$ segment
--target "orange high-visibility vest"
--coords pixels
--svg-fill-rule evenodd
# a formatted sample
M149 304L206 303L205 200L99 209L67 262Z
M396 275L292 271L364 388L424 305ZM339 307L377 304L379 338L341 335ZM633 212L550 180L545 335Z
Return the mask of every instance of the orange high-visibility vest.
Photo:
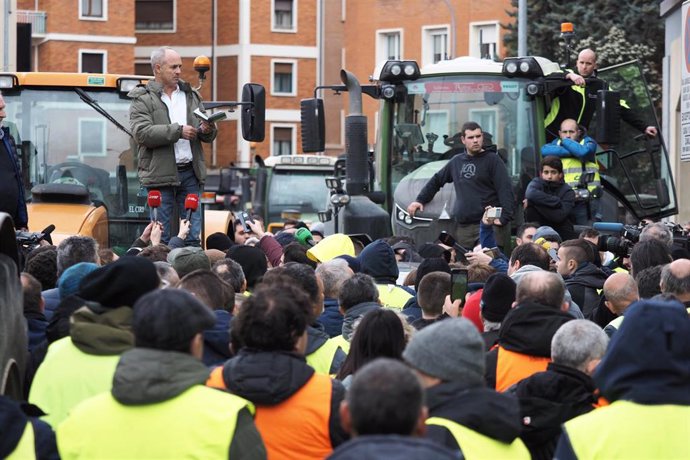
M502 392L521 380L539 372L545 371L552 359L545 357L532 356L507 350L499 345L498 350L496 369L496 391Z
M263 439L269 459L289 458L294 459L322 459L330 455L333 449L331 442L329 425L332 393L332 382L329 376L315 373L304 386L289 398L279 404L272 406L256 405L255 424ZM212 371L205 385L216 388L226 389L222 373L223 369L221 365Z

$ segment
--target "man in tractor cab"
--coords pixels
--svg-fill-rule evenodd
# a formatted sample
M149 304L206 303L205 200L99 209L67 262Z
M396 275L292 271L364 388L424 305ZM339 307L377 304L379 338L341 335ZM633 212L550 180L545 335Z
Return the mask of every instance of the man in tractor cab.
M497 153L495 145L484 147L483 129L475 122L466 122L462 128L462 140L466 150L456 155L428 181L415 200L406 209L412 217L418 211L424 211L424 204L430 202L443 185L450 182L454 184L456 198L452 216L457 224L456 239L461 246L473 248L479 239L479 224L487 206L502 207L502 215L493 221L495 226L509 230L508 223L512 220L514 208L514 198L511 181L504 163Z
M549 111L545 119L546 135L547 143L558 137L558 129L564 120L570 118L575 120L577 124L588 129L596 108L597 92L607 88L607 83L596 76L598 67L596 53L590 49L583 49L578 55L576 66L578 72L566 71L565 79L573 81L573 86L563 88L556 93ZM652 137L656 136L658 132L656 127L647 123L637 112L632 110L625 100L620 99L620 115L623 120L640 132Z

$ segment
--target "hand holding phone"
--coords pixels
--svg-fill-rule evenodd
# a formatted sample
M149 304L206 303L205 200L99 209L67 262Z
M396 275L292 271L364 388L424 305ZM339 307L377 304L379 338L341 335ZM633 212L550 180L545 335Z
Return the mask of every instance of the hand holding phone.
M501 217L502 213L502 207L490 207L487 211L487 217L496 219Z
M454 268L451 271L451 292L450 297L451 301L461 300L463 303L467 293L468 285L468 269Z
M248 214L244 211L240 211L238 214L238 219L239 219L244 231L247 233L251 233L252 231L249 225L248 226L248 222L253 222L253 221Z

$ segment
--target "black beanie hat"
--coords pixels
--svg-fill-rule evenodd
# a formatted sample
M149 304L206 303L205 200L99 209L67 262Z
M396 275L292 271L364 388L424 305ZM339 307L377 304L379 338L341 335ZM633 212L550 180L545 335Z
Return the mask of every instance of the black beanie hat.
M484 285L480 303L482 317L488 321L498 323L502 322L507 313L509 312L516 297L516 283L507 275L503 273L493 273L487 280Z
M214 326L215 322L215 316L212 311L191 294L186 291L178 289L161 289L144 295L135 303L134 308L132 329L135 337L135 346L161 350L187 352L191 341L195 335Z
M217 249L225 252L234 244L228 235L222 232L217 232L210 235L206 238L206 249Z
M447 261L442 257L432 257L423 260L417 268L415 283L415 290L418 290L421 281L424 276L429 273L438 271L450 274L451 270Z
M107 308L116 308L122 306L132 307L141 296L159 287L160 279L154 264L149 259L141 257L122 257L116 261L106 265L88 274L82 279L77 295L84 300L94 301Z
M244 272L247 283L247 288L251 290L261 279L266 272L268 268L266 257L264 253L261 249L252 246L236 245L227 250L226 256L240 264Z

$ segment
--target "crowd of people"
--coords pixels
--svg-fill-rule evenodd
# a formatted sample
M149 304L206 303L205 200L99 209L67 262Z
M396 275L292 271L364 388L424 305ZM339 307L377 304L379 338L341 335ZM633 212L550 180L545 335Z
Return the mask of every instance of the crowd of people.
M507 244L516 203L506 168L477 123L465 123L460 134L465 149L433 176L407 211L419 213L445 183L454 182L457 198L453 211L458 245L434 240L419 246L409 237L393 237L370 242L343 234L327 234L322 225L290 221L276 234L267 233L260 218L234 221L230 232L210 234L200 248L200 222L196 217L171 226L170 219L185 193L196 193L205 175L201 142L211 141L218 132L212 124L187 125L192 110L200 106L199 95L180 79L180 54L163 47L152 54L153 81L132 91L131 125L139 152L139 171L143 187L161 190L166 206L121 257L88 236L70 236L56 246L42 245L26 255L23 273L7 289L23 292L27 353L22 402L0 395L0 458L301 458L305 459L428 458L690 458L690 256L664 223L646 225L629 254L603 252L599 233L590 227L577 232L574 224L596 220L598 173L590 163L596 145L580 127L586 120L554 115L550 122L560 130L542 150L541 174L527 185L522 203L527 222L517 229L514 249ZM579 74L567 75L581 89L597 62L585 49L578 59ZM466 296L452 297L451 270L467 269ZM586 98L586 90L569 89L561 98ZM11 214L20 228L26 225L21 208ZM401 275L400 262L415 262L416 269ZM14 147L3 140L0 149L9 151ZM12 206L22 197L5 197ZM308 228L310 238L296 236Z
M126 254L119 257L87 237L76 236L32 250L17 284L24 296L29 358L25 376L25 403L0 398L1 456L31 450L40 458L137 458L202 456L210 458L462 458L583 458L629 456L687 457L690 381L690 263L665 224L648 224L627 260L597 250L597 231L590 229L568 241L552 228L528 223L520 227L510 257L478 244L459 261L458 249L436 241L417 247L410 238L394 237L369 243L341 234L327 235L318 223L310 229L315 245L299 243L294 234L306 224L292 220L277 234L266 233L259 218L251 220L249 234L238 219L231 234L208 235L203 249L185 244L188 223L181 222L179 235L162 244L160 224L151 223ZM451 268L468 269L467 296L451 301ZM485 212L481 225L482 239L491 243L493 222ZM417 261L411 273L400 274L399 261Z

